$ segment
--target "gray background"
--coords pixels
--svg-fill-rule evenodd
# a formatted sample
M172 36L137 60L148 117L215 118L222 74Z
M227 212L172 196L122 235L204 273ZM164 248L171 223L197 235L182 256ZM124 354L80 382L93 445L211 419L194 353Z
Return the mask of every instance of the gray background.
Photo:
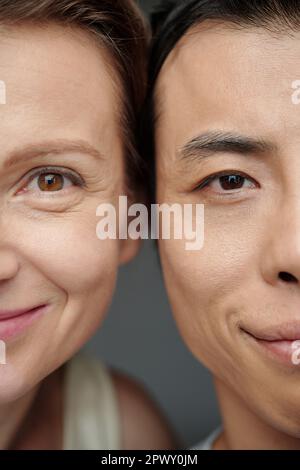
M207 435L220 421L212 381L209 372L194 359L181 340L172 317L165 291L155 248L154 241L147 241L137 258L130 264L120 270L117 290L109 313L101 329L84 348L110 364L126 372L144 384L159 403L179 436L188 447ZM139 4L147 13L156 1L139 0Z

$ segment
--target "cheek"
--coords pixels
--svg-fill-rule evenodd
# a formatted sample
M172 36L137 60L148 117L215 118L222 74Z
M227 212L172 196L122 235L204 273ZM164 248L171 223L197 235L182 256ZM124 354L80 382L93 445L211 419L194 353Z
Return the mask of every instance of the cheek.
M82 347L101 324L112 298L118 269L119 244L117 240L100 241L96 235L96 217L77 213L69 213L43 216L35 219L26 217L10 217L6 227L6 237L20 262L20 269L15 280L30 287L34 293L32 298L51 302L53 307L49 314L40 319L27 334L26 339L9 345L8 354L9 367L5 369L5 375L1 375L8 387L0 393L0 400L14 393L20 393L55 369Z
M232 331L231 327L236 325L236 307L241 293L248 289L249 284L256 278L256 262L258 254L258 244L254 243L253 234L242 230L212 224L210 219L205 225L205 236L203 249L196 251L185 251L185 241L179 240L160 240L160 251L166 286L176 321L183 338L188 346L196 356L208 364L217 363L221 350L230 349L232 342Z
M20 225L20 218L17 225L22 226L22 232L18 237L18 249L25 264L29 264L45 279L46 283L51 284L59 290L64 291L68 296L75 295L78 299L79 295L86 295L103 286L108 286L114 279L118 266L118 258L119 248L117 240L98 240L96 233L97 220L95 216L79 214L75 212L71 213L53 215L33 220L24 220Z
M182 296L186 301L192 305L195 300L199 300L201 306L209 303L211 298L232 290L238 284L247 277L247 273L251 267L250 263L254 258L256 249L253 243L244 236L240 237L240 233L235 233L234 230L229 233L223 231L222 234L216 230L210 230L206 224L204 246L199 251L189 251L185 249L185 240L160 240L160 251L165 272L166 282L170 284L171 296L175 295L179 300Z

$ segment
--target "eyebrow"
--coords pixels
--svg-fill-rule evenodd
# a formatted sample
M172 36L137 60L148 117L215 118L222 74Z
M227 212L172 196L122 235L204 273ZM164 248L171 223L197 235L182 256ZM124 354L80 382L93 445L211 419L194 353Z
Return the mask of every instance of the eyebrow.
M13 150L6 159L3 164L3 169L8 169L17 164L25 160L34 159L40 157L51 155L57 155L74 152L88 154L99 160L104 158L100 151L84 140L79 140L75 141L63 139L53 141L48 141L31 144L19 149Z
M264 154L269 152L273 152L276 150L276 146L271 142L262 139L258 139L229 132L211 131L195 137L188 142L178 150L179 160L202 160L214 154L227 152L228 153L234 153L243 155L258 154Z

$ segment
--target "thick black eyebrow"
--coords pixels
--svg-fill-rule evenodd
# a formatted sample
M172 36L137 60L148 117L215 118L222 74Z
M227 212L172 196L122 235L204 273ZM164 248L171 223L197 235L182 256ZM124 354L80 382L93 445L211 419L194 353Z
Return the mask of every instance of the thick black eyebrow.
M261 139L257 139L247 136L245 136L228 132L212 131L213 132L208 132L195 137L188 142L178 150L179 159L187 160L185 159L193 160L204 159L216 153L236 153L244 155L255 154L260 154L270 152L274 152L276 149L275 145L271 142Z

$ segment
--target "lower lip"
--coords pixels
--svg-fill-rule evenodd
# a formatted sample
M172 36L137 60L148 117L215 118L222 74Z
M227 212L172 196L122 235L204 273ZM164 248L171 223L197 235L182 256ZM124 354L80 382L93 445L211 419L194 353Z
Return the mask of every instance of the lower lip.
M8 339L16 336L22 332L28 327L44 313L49 305L43 305L33 309L23 314L16 317L8 318L2 320L0 319L0 340L4 340L4 341Z
M300 350L300 341L297 347L292 347L296 340L282 340L270 341L259 339L248 333L247 333L249 337L253 339L253 340L260 348L266 352L269 357L276 360L282 364L292 367L300 367Z

